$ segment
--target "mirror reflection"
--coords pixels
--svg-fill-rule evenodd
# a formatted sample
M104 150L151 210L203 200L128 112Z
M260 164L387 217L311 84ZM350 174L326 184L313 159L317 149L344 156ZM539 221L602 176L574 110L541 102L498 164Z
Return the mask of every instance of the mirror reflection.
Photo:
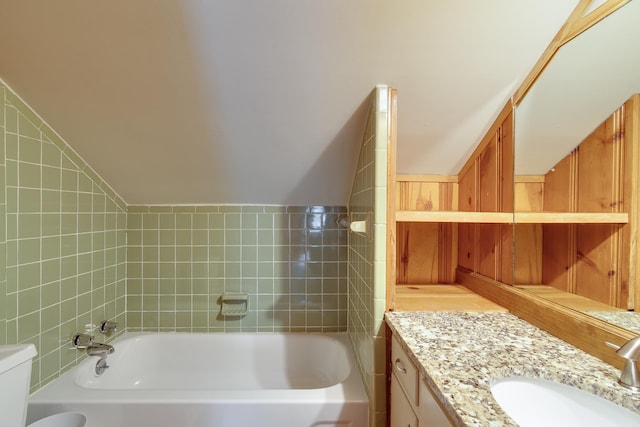
M635 243L637 234L639 157L638 144L640 137L640 98L640 85L640 57L637 53L640 39L640 1L632 1L560 48L517 108L515 114L515 256L514 285L564 305L640 333L640 315L633 310L640 308L640 285L636 285L636 263ZM535 214L518 217L521 212Z

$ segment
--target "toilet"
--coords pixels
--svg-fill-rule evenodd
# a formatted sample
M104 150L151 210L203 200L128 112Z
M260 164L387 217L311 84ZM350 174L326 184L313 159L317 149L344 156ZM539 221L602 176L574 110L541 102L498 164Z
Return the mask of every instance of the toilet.
M0 425L5 426L25 427L28 400L32 359L37 353L35 346L31 344L16 344L14 345L0 345ZM66 412L47 417L30 424L29 427L83 427L86 422L86 417L79 413Z

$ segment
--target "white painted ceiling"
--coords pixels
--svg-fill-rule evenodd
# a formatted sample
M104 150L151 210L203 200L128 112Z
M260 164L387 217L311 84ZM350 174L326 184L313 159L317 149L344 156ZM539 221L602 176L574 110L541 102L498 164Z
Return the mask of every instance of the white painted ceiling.
M544 175L566 156L632 95L640 92L640 57L637 53L640 40L640 1L631 1L605 19L560 48L516 110L515 121L515 174L520 175Z
M513 90L526 75L574 7L578 0L113 0L102 2L75 0L0 0L0 77L44 118L129 204L251 203L260 204L347 204L366 114L364 101L376 84L387 84L399 90L398 169L400 173L455 174Z

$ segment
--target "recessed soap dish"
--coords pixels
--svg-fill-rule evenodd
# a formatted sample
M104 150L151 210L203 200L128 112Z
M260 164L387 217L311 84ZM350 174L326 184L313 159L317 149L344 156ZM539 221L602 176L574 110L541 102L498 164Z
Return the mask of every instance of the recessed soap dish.
M226 316L242 316L247 314L248 310L248 293L224 293L221 297L221 315Z

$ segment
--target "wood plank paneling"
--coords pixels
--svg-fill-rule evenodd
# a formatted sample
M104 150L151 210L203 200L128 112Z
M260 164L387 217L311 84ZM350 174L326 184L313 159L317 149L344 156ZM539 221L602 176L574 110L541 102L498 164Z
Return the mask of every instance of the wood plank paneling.
M455 212L457 205L457 177L430 175L398 175L396 203L399 210L396 215L397 225L397 283L417 284L442 283L453 283L457 261L457 225L443 217ZM424 223L424 215L436 215L435 219L429 223Z
M515 254L514 273L514 284L524 284L543 283L542 274L542 224L516 224L515 229L515 246L514 250Z
M471 270L477 271L477 251L476 246L478 239L476 233L477 229L476 224L462 223L458 225L458 264ZM476 169L475 165L471 168L467 169L465 173L459 177L459 201L458 203L460 211L471 212L477 211Z
M576 226L576 251L577 255L574 293L613 306L618 306L619 291L616 287L617 264L616 260L619 253L614 241L615 230L611 224L582 224Z
M504 118L500 131L499 146L500 169L498 175L500 182L500 211L512 213L515 205L514 186L514 116L512 112ZM500 243L500 248L498 272L498 280L508 284L513 284L514 229L513 225L499 225Z
M457 263L458 228L457 224L441 223L439 226L439 250L438 281L441 283L453 283L455 279L455 271ZM456 177L455 182L440 182L439 187L439 205L443 210L454 211L457 209L458 186Z
M629 115L624 112L633 106L633 98L610 116L570 153L556 164L544 177L543 182L536 184L536 179L529 177L516 184L516 222L530 222L532 226L517 225L516 230L516 284L545 283L563 291L575 293L615 307L630 308L634 306L630 281L630 247L637 221L624 199L635 196L631 193L633 164L629 157L629 149L625 141L637 132L625 125ZM540 205L535 193L542 189L542 213L536 212ZM538 249L542 249L541 262Z
M499 176L500 166L499 149L498 142L500 130L498 129L496 133L487 137L491 141L485 145L485 149L480 153L478 165L479 190L478 207L481 212L499 212L500 196L499 183L501 182ZM498 279L499 263L496 261L499 259L500 237L500 227L494 224L477 224L477 234L479 239L478 250L478 272L486 276L494 279Z
M516 216L515 237L515 248L514 275L513 284L523 284L542 283L542 223L521 224ZM514 206L517 213L542 211L543 205L544 177L516 177L514 199Z
M399 222L397 225L397 247L398 251L397 260L397 283L409 284L422 283L438 283L439 277L439 224L429 223Z
M542 283L544 283L566 292L574 292L575 274L574 268L576 261L575 247L571 243L575 241L575 225L571 224L545 224L542 226L543 232L543 262L544 268L542 272Z
M623 185L623 210L629 213L630 219L629 224L621 229L621 246L626 249L620 258L621 264L630 266L626 278L623 274L621 287L627 290L627 302L628 308L640 309L640 289L638 289L640 278L640 255L638 248L640 217L640 95L636 94L625 104L624 117L625 117L624 130L625 139L622 164L625 171Z
M512 228L514 200L513 193L513 115L511 103L508 102L469 160L461 170L459 177L459 210L480 213L477 224L458 224L458 259L459 265L492 278L501 280L508 283L512 283L513 227ZM501 213L504 217L503 221L480 220L482 213Z

